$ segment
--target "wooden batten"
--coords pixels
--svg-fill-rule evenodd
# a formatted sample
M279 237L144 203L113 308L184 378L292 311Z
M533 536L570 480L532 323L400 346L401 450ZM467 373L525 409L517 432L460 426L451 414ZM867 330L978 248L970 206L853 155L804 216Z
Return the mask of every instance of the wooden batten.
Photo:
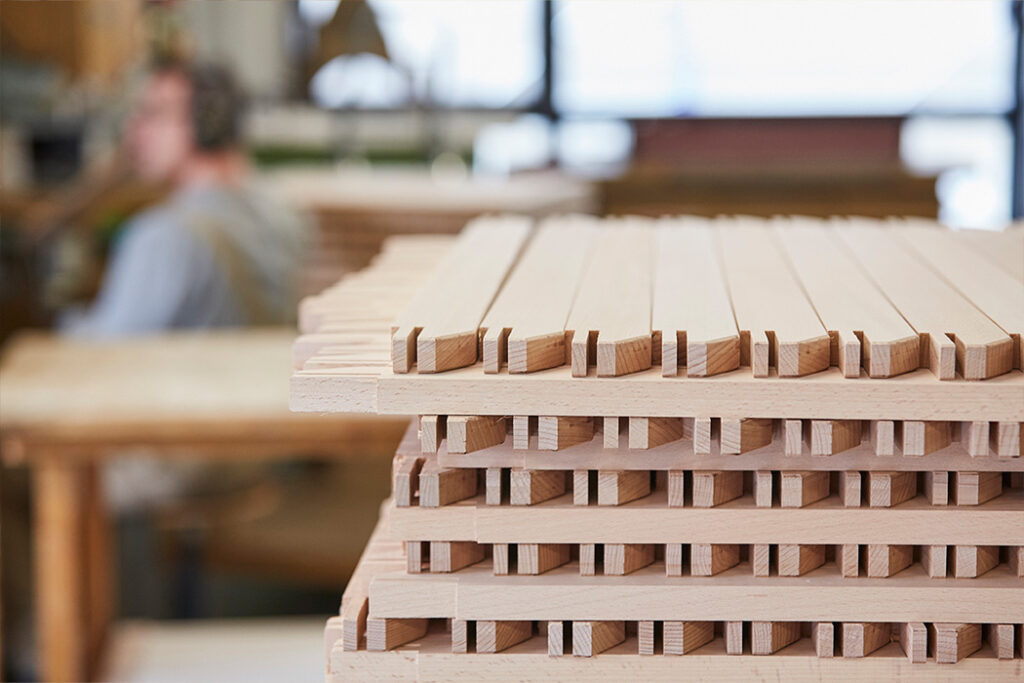
M803 507L828 497L830 493L830 480L828 471L782 471L781 476L781 507Z
M811 446L811 454L828 456L848 450L860 444L862 432L861 422L857 420L809 420L809 439Z
M534 505L566 493L566 472L559 470L534 470L518 468L511 468L510 473L510 505Z
M749 418L721 418L721 453L726 454L742 454L768 445L772 442L773 430L773 420L769 419Z
M738 564L740 560L740 546L735 544L691 544L690 549L691 575L696 576L713 576Z
M955 578L977 578L999 565L999 546L992 546L957 545L951 547L953 574Z
M468 453L505 443L506 435L506 421L504 417L496 416L450 416L447 420L447 448L450 453Z
M426 635L429 619L396 619L368 618L366 624L366 646L368 651L387 651L411 641L421 638Z
M778 566L779 576L801 576L825 564L825 545L793 544L778 544Z
M707 621L664 621L663 626L663 652L667 655L685 655L711 642L714 636L714 623Z
M752 621L751 626L751 653L755 655L766 655L773 654L801 639L801 624L797 622L780 622Z
M875 544L869 544L866 549L867 561L867 576L874 578L886 578L894 575L902 571L911 565L913 561L913 546L907 545Z
M502 621L480 620L476 622L476 653L495 653L500 652L528 639L532 636L532 622L526 621Z
M650 449L681 439L684 435L684 427L682 418L628 417L628 448L633 449Z
M577 444L589 442L594 437L594 423L592 418L586 417L569 417L539 416L538 421L538 449L543 450L560 450Z
M441 468L433 460L422 465L419 475L419 503L421 507L438 507L447 505L472 496L476 495L478 479L475 470L448 468Z
M742 472L736 471L695 471L692 476L693 486L693 507L713 507L740 497L743 492L743 481Z
M646 496L651 493L651 477L649 472L644 470L599 470L598 475L598 505L606 506L611 505L621 505Z
M596 655L621 643L626 639L625 623L621 621L573 621L572 626L572 651L574 656L581 657L590 657Z
M893 507L914 498L917 493L917 473L904 471L898 472L872 471L868 475L868 482L869 506L874 507Z
M955 663L981 649L982 643L982 629L980 624L950 623L936 623L930 625L929 632L930 648L935 661L939 663Z
M979 505L1002 495L1002 474L997 472L956 472L952 489L955 505Z
M629 574L653 563L655 558L655 544L641 544L605 543L604 548L604 574L611 576L620 576Z
M886 645L891 641L892 629L891 625L887 623L875 623L854 622L842 624L842 651L844 657L864 657Z

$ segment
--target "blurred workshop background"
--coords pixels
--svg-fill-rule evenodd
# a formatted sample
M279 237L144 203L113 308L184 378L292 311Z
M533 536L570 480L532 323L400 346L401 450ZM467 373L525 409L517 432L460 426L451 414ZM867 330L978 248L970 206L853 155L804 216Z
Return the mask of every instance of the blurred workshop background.
M389 234L457 231L472 216L488 212L694 213L915 215L937 217L954 227L1000 229L1024 214L1021 3L1003 0L762 2L587 2L582 0L10 1L0 3L0 428L2 678L8 680L107 678L111 680L302 680L322 677L320 632L376 520L403 421L329 417L308 425L286 415L287 380L297 301L368 263Z

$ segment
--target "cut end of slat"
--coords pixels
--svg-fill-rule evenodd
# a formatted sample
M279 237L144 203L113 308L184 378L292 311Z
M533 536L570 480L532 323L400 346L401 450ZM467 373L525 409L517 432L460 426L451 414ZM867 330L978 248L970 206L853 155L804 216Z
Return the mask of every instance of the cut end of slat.
M780 377L791 377L808 375L828 368L830 363L830 339L827 334L823 336L797 342L778 342L777 351L777 361L778 373Z
M762 332L759 340L754 333L751 333L750 356L750 361L753 377L768 377L770 364L770 343L768 337Z
M965 345L956 339L957 355L962 358L961 368L964 378L970 380L986 379L1000 375L1010 371L1014 363L1014 344L1011 338L1007 337L999 341L975 345Z
M597 373L599 377L618 376L628 374L650 368L652 364L652 339L650 335L610 341L605 341L599 335L597 343Z
M591 334L587 332L573 331L570 345L571 351L571 373L573 377L585 377L588 373L591 338Z
M421 328L406 326L395 329L392 334L391 353L393 372L397 374L404 374L411 371L412 365L416 362L417 340Z
M508 328L488 328L483 336L482 343L483 368L485 373L492 374L498 373L505 363L507 354L507 340L509 332Z
M740 337L736 335L721 339L696 343L687 343L687 376L700 377L711 376L737 369L740 365Z
M844 377L849 378L856 378L860 376L862 351L860 339L851 331L839 332L837 340L837 364Z
M427 336L421 332L416 341L416 357L417 369L419 373L434 373L467 366L474 364L477 360L477 332L475 330L439 337Z
M922 341L920 336L914 335L897 340L887 341L873 340L865 334L862 338L864 362L865 368L870 378L885 378L895 376L918 369L921 365L921 347Z
M517 338L513 330L507 344L509 373L527 373L559 366L564 364L566 355L566 335L562 332L534 336L527 338Z
M922 333L928 338L921 343L922 361L922 365L927 367L941 380L950 380L956 378L956 345L944 333Z

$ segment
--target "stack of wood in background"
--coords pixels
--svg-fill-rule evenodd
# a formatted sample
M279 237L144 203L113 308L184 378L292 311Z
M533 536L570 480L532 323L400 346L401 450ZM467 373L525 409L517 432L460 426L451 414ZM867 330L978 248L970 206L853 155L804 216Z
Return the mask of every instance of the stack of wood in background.
M1024 232L964 236L925 222L791 219L530 219L508 216L475 220L456 238L393 238L371 266L303 304L291 391L292 409L417 415L394 459L392 497L325 636L328 679L579 678L669 677L772 678L864 677L1019 679L1024 670L1024 464L1021 427L1024 420Z

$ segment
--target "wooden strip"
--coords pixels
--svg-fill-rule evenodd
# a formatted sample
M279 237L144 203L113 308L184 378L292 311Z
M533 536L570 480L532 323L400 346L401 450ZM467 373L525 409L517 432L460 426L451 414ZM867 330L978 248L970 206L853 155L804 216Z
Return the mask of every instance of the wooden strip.
M867 577L882 578L890 577L902 571L911 565L913 561L913 547L909 545L869 544L867 548Z
M1019 578L1024 578L1024 546L1020 546L1016 547L1011 547L1007 549L1008 563L1012 573Z
M952 441L952 431L950 422L942 421L903 421L902 426L902 451L904 456L923 456L949 446Z
M524 543L519 545L517 554L518 566L517 570L519 575L539 575L570 562L570 546L566 544L546 544Z
M797 622L782 622L752 621L751 626L751 653L755 655L766 655L775 653L800 639L801 635L801 624Z
M985 379L1005 373L1013 367L1013 340L994 323L918 258L894 231L883 223L859 219L848 219L840 229L840 234L872 279L915 330L928 338L922 340L922 361L941 379L953 379L957 371L966 379Z
M953 574L955 578L977 578L999 565L999 546L954 545L952 549L952 558Z
M599 470L598 475L598 505L621 505L649 495L651 491L651 478L649 472L642 470L625 471L621 470Z
M501 505L503 501L503 496L504 490L503 481L504 477L502 468L498 467L487 467L485 474L485 503L488 505Z
M429 572L429 556L424 558L424 542L418 541L409 541L405 543L406 550L407 570L408 573L422 573L425 569ZM429 552L429 543L428 545L428 554Z
M469 649L468 621L459 619L452 619L452 635L451 640L453 653L467 653Z
M979 650L982 644L982 630L980 624L952 623L935 623L930 626L930 638L932 642L933 654L937 663L955 663Z
M953 490L955 505L979 505L1002 495L1002 475L997 472L955 472Z
M997 267L972 250L964 248L954 232L935 228L934 224L915 219L903 219L897 233L941 277L1001 328L1013 341L1012 366L1018 369L1024 367L1024 346L1020 343L1024 330L1024 282Z
M530 417L523 415L513 416L513 448L519 450L525 450L530 448Z
M820 658L829 658L834 656L835 652L835 625L830 622L819 622L812 624L812 642L814 646L816 655Z
M664 556L666 572L666 576L682 576L684 548L684 544L678 543L669 543L665 545Z
M398 619L368 618L366 626L366 646L368 651L386 651L426 635L429 619Z
M418 497L419 487L419 474L424 462L423 458L404 456L395 456L401 458L395 473L393 485L393 496L396 506L405 507L412 506Z
M729 222L720 220L717 235L721 242L723 266L742 342L741 354L751 366L755 377L768 377L770 366L776 366L781 377L806 375L828 368L830 361L830 340L817 315L790 269L776 239L763 220L740 218Z
M822 566L825 562L825 545L797 544L778 544L778 570L779 576L801 576Z
M564 494L566 490L566 473L558 470L536 470L517 468L512 468L510 472L510 505L533 505Z
M547 655L553 657L562 656L565 654L564 629L565 622L559 621L549 621L547 631L548 636L547 641Z
M891 377L919 368L920 338L843 247L825 221L803 218L773 220L776 230L800 281L829 334L834 337L837 351L832 364L838 364L845 377L859 377L862 365L870 377Z
M441 468L433 461L428 461L421 468L419 476L419 503L421 507L437 507L446 506L477 494L477 476L475 470Z
M483 368L486 373L497 373L507 361L509 373L524 373L562 365L566 362L565 327L587 259L598 231L597 222L591 218L580 216L550 218L543 222L516 265L481 323Z
M637 627L638 653L642 655L653 655L655 652L655 621L639 621Z
M431 415L425 415L420 417L421 447L421 452L425 454L435 454L441 442L445 437L445 419L443 416Z
M736 544L692 544L690 548L691 570L691 576L713 576L738 564L740 560L740 547Z
M693 476L693 507L713 507L735 499L741 496L743 491L742 473L733 471L694 471Z
M828 472L820 471L783 471L781 475L781 507L803 507L828 497L830 493L830 480Z
M862 428L860 420L810 420L810 442L812 455L825 455L830 456L855 447L861 443Z
M625 623L621 621L574 621L572 625L572 641L573 655L579 657L591 657L625 641Z
M679 367L686 366L688 376L709 376L736 369L740 363L740 339L714 240L711 222L705 219L688 217L680 219L662 219L657 226L652 329L661 339L662 374L667 377L677 376Z
M975 457L984 457L989 455L990 449L990 423L985 421L960 422L960 440L970 456Z
M573 471L573 504L587 506L590 502L590 471L583 469L577 469Z
M506 419L502 416L491 416L474 415L470 416L450 416L447 420L447 450L454 453L468 453L503 443L506 438Z
M756 471L754 474L754 499L756 507L771 507L773 503L773 475L771 471Z
M713 438L713 426L711 418L705 417L697 417L694 419L693 442L693 450L695 454L707 454L711 453Z
M685 504L685 484L686 474L684 471L670 470L667 476L667 505L670 507L683 507Z
M596 575L598 544L590 543L581 543L579 547L579 572L581 576L591 576Z
M502 544L492 544L492 571L494 575L507 575L511 573L511 549L515 544L500 543Z
M566 332L571 335L572 376L585 377L592 361L596 361L598 377L618 376L650 368L652 363L651 317L652 297L652 231L645 219L624 219L616 221L606 221L598 236L566 325Z
M726 454L742 454L768 445L772 442L773 424L772 419L748 418L723 418L721 420L721 453Z
M871 443L876 455L881 456L892 456L895 452L895 423L891 420L871 420L869 423L869 433Z
M860 507L862 498L861 477L860 472L854 471L844 471L839 473L840 498L844 507Z
M435 573L445 573L454 572L481 561L484 556L484 546L475 542L455 541L430 541L430 572Z
M943 471L937 472L926 472L924 478L924 490L925 496L931 505L947 505L949 501L949 472Z
M688 654L712 641L714 637L714 622L704 621L665 621L663 625L663 652L667 655L683 655Z
M874 507L892 507L910 500L916 496L917 490L917 475L913 472L885 472L873 471L868 473L869 497L869 506Z
M989 262L1012 276L1019 281L1024 282L1024 231L1018 226L1012 226L1001 231L981 230L958 230L954 232L958 242L981 255Z
M655 544L617 543L605 543L604 548L604 574L611 576L623 576L634 572L653 563L655 556Z
M683 438L684 434L683 418L628 417L628 443L630 449L651 449Z
M615 449L619 448L620 440L620 418L607 416L603 418L603 444L605 448L611 448Z
M801 420L788 419L783 421L784 445L784 451L787 456L797 456L802 454L804 436Z
M726 652L730 655L742 655L744 651L743 638L743 622L737 621L730 621L725 623L725 630Z
M921 563L927 575L932 578L944 578L947 574L947 547L944 545L933 545L929 546L923 546L921 550Z
M503 621L481 620L476 622L476 653L493 653L500 652L526 640L532 636L532 621Z
M885 623L847 622L842 624L842 649L844 657L864 657L879 649L890 642L892 630L890 625Z
M543 450L559 450L590 441L594 435L594 422L592 418L586 417L573 417L539 416L538 421L538 449Z
M753 575L757 577L766 577L770 575L771 563L771 544L753 544L751 547L751 562Z
M858 544L843 544L837 547L837 564L839 567L841 575L845 578L855 578L859 576L859 569L860 549Z
M908 622L901 625L900 634L900 643L908 659L914 663L921 663L926 661L928 652L928 630L923 622Z
M1018 457L1024 454L1024 430L1020 422L998 422L992 437L992 447L999 457Z
M1014 635L1015 626L1012 624L993 624L988 626L987 638L997 658L1001 660L1008 660L1013 659L1016 645Z
M394 373L408 373L415 361L419 373L439 372L476 363L479 326L531 232L531 220L522 216L481 217L469 223L430 277L420 288L413 299L392 325L392 365Z

